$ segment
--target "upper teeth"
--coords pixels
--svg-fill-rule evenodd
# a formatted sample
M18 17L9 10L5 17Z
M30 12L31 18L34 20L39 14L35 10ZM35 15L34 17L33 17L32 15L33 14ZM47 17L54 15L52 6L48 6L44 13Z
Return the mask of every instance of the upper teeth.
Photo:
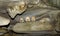
M36 19L33 15L33 17L29 18L31 17L27 17L24 19L25 18L20 18L20 22L24 22L24 21L28 22L32 21L36 21Z

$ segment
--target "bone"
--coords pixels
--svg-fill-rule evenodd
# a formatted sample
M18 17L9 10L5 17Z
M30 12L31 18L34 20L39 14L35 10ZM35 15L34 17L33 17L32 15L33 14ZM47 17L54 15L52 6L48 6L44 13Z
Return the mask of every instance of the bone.
M41 22L31 22L27 23L16 23L15 27L14 25L12 29L14 32L20 33L23 32L23 33L33 31L38 31L49 30L53 30L53 26L49 23L44 23L44 24Z
M22 14L27 8L26 3L22 1L23 2L20 2L16 3L18 2L14 3L10 3L8 6L7 10L9 14L11 17L12 18L13 18L18 14Z
M10 20L1 16L0 17L0 26L4 26L9 24L10 22Z

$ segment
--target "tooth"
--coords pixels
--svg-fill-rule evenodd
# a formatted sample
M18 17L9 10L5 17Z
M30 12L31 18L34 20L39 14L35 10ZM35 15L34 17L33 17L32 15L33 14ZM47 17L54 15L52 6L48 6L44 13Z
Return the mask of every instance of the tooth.
M36 21L36 18L34 16L30 19L33 21Z
M10 22L10 20L6 18L0 16L0 26L8 25Z
M26 17L26 20L24 21L30 21L30 17Z
M44 18L39 21L43 23L46 22L50 22L50 19L48 18Z
M24 22L24 19L22 18L20 18L20 22Z

